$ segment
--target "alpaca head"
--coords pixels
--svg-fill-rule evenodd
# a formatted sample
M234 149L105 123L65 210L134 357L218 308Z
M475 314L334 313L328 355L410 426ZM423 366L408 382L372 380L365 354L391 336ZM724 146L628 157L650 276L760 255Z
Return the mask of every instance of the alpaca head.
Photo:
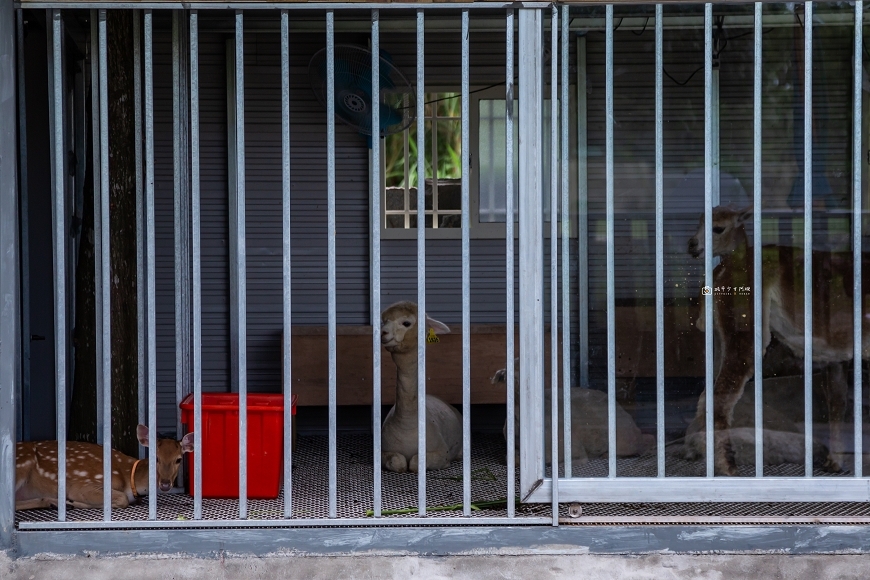
M417 349L417 306L414 302L404 301L393 304L383 311L381 318L381 342L388 352L398 354L413 352ZM426 329L431 329L436 334L446 334L451 331L444 323L425 316Z

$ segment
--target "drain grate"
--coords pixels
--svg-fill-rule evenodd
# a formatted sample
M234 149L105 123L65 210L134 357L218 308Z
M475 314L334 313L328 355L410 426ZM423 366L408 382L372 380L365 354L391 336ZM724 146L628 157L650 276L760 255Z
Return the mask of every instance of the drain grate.
M565 520L573 524L636 521L647 523L674 523L675 519L686 522L749 523L754 517L769 523L773 519L787 523L796 518L870 518L870 503L793 503L605 503L583 504L582 518ZM337 518L364 518L373 505L372 440L364 435L339 435L337 447ZM293 515L300 518L328 518L328 438L324 436L299 436L294 457L293 480ZM470 517L506 517L506 506L502 503L506 496L505 444L501 435L474 435L472 449L472 502L481 505ZM462 462L454 462L448 469L429 472L427 482L428 518L461 516L462 492ZM417 475L382 472L382 508L390 518L417 517ZM193 520L193 498L184 494L159 495L157 520ZM620 477L654 476L656 472L656 455L619 459L617 469ZM283 494L274 500L248 500L248 518L256 520L277 520L283 518ZM203 519L232 520L238 517L238 500L203 499ZM704 476L704 461L690 462L678 457L676 448L668 448L667 476ZM607 459L598 459L573 467L574 477L607 477ZM141 504L112 512L113 521L146 521L149 514L146 498ZM16 521L57 521L56 509L16 511ZM518 519L551 515L549 504L527 504L516 507ZM102 509L74 509L66 511L68 521L102 521ZM765 474L769 476L803 476L802 465L767 466ZM560 517L568 518L568 505L562 505ZM739 474L750 477L754 470L750 466ZM410 513L389 514L389 510L409 509ZM458 509L433 509L454 506Z

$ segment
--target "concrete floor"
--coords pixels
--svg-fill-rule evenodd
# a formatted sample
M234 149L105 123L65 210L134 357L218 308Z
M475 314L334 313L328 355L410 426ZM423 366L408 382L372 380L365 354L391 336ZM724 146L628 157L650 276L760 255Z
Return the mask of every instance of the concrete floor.
M560 578L608 580L613 579L727 579L750 578L779 579L870 579L870 556L854 555L732 555L673 555L617 556L593 555L473 556L433 557L404 556L316 557L254 557L219 559L197 559L165 557L55 558L51 557L12 559L0 552L0 578L11 580L68 580L76 578L91 580L120 580L150 578L173 580L202 579L217 580L247 578L334 580L348 578L378 579L383 578L469 579L480 580L492 578L526 580L540 580Z

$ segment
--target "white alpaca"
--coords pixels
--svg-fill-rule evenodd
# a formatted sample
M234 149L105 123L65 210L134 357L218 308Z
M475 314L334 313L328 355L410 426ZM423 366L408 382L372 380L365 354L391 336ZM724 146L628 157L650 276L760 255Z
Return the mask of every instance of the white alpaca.
M381 314L381 341L397 366L396 403L389 412L382 426L382 465L386 470L399 473L418 471L418 417L417 304L405 300L392 305ZM462 457L462 417L454 407L431 395L426 395L426 470L445 469L453 461ZM424 316L426 326L436 334L450 333L450 328L438 321Z
M586 388L571 388L571 454L573 464L582 465L590 459L606 457L608 453L608 405L607 394L598 390ZM642 454L655 441L651 435L644 435L627 412L617 404L616 409L616 456L622 457ZM546 387L544 397L545 460L550 464L551 456L551 396L550 389ZM520 421L519 402L519 358L515 362L515 427L518 434ZM560 409L558 430L559 452L560 458L564 456L563 445L562 410ZM506 382L506 370L501 368L491 379L491 383ZM503 431L506 439L506 422Z

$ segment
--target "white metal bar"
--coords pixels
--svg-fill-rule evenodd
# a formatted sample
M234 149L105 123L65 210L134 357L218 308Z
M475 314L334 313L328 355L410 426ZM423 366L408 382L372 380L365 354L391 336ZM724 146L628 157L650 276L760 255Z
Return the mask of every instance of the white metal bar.
M507 10L506 19L505 146L506 155L505 164L506 169L505 176L506 192L505 205L506 283L506 407L507 469L507 512L509 518L515 518L516 445L515 422L515 367L514 363L515 349L514 340L515 336L514 287L515 283L514 262L514 168L514 30L515 12L512 6Z
M426 232L425 213L425 54L425 16L424 9L417 10L416 85L417 155L416 161L417 181L417 290L418 320L417 324L418 366L417 370L418 392L417 424L418 436L418 512L420 516L426 516L426 423L426 346L425 333L426 327L424 315L426 311L426 257L425 236ZM406 170L406 192L409 186L409 170ZM437 178L433 165L433 182ZM405 163L409 162L408 155ZM406 147L408 142L406 133Z
M804 36L804 231L804 390L805 413L804 417L805 453L805 477L812 477L813 467L812 455L813 451L812 376L812 347L813 327L812 304L812 240L813 229L812 190L813 162L812 151L812 57L813 2L808 1L803 4L805 9ZM858 365L860 359L855 361Z
M705 128L704 155L705 250L705 286L712 289L713 271L712 234L712 81L712 3L705 3L704 30L705 45L704 84L704 124ZM714 409L713 344L712 322L713 318L713 297L711 292L704 300L705 318L708 322L705 327L705 399L706 407L705 422L706 444L706 476L711 479L714 474L714 424L713 419Z
M862 381L863 337L863 302L862 281L863 234L862 229L863 214L862 191L862 156L863 62L863 0L855 0L853 96L853 259L854 264L853 317L854 405L854 475L859 478L863 476L863 431L862 420L863 404Z
M374 448L373 459L373 505L374 517L381 518L381 413L381 354L380 329L381 291L380 204L380 129L379 107L375 105L372 109L371 134L372 145L371 184L371 236L372 240L371 257L371 280L373 371L373 401L372 405L373 425L373 444ZM375 8L371 13L372 83L372 103L380 103L379 11Z
M554 4L551 9L550 34L551 38L550 87L550 273L550 349L551 441L552 499L552 511L553 525L558 527L559 509L559 388L559 373L558 316L559 312L558 271L558 223L559 191L559 143L558 102L559 36L558 7Z
M137 273L136 281L137 295L137 348L138 362L137 366L138 394L138 422L143 425L147 423L147 386L146 367L147 363L145 325L146 310L145 301L145 233L143 159L142 78L142 67L141 10L136 10L133 14L134 92L135 171L136 189L136 239ZM145 448L139 445L139 458L143 458L146 452Z
M562 345L563 428L564 466L564 477L568 478L572 477L571 414L571 364L570 341L570 260L569 248L571 225L569 211L569 132L568 126L569 118L569 8L566 4L562 9L560 46L562 66L560 70L561 82L559 125L561 134L560 138L561 206L561 255Z
M606 230L606 258L607 330L607 376L608 398L608 476L611 480L616 477L616 432L615 367L616 363L615 348L615 256L614 227L614 183L613 166L614 162L613 141L613 116L614 112L613 89L613 4L608 4L606 8L605 58L605 128Z
M52 138L52 166L54 269L55 372L56 390L56 425L58 448L58 521L63 522L66 518L66 357L67 347L65 242L66 238L65 176L63 129L63 80L62 76L63 62L62 40L63 30L60 10L54 10L49 14L52 27L49 67L51 94L51 115L53 123Z
M656 281L656 406L657 476L661 478L665 477L665 404L664 381L664 218L663 184L664 180L663 137L663 9L661 4L657 4L655 10L655 206L656 210L655 225Z
M151 9L146 9L144 15L144 75L145 167L145 227L146 243L145 247L146 263L146 310L148 413L149 439L148 452L149 463L148 488L149 521L155 521L157 517L156 485L157 407L156 350L156 284L155 219L154 210L155 200L154 177L154 125L153 102L153 17Z
M202 449L202 313L201 286L201 217L199 127L198 13L194 9L190 14L190 126L191 152L191 225L192 247L192 295L193 341L192 355L193 367L194 417L193 423L194 439L194 448L198 451ZM202 452L196 452L194 456L193 480L194 488L194 519L202 519Z
M235 89L236 189L237 272L237 303L233 306L237 309L238 329L238 378L239 400L239 519L247 519L247 384L246 341L246 283L245 164L244 57L244 29L243 12L238 9L235 13Z
M542 139L543 79L543 11L519 8L519 277L520 337L520 439L523 443L520 456L520 481L521 497L526 495L542 484L544 473L544 432L540 427L544 416L543 389L544 368L543 347L544 328L543 321L543 246Z
M461 145L462 180L461 184L462 210L461 222L462 230L461 250L462 254L462 349L463 359L462 408L463 430L463 515L471 516L471 429L470 418L471 414L470 347L470 181L470 96L469 84L470 64L469 14L468 10L462 10L462 45L461 92L462 96Z
M99 10L90 10L90 38L91 60L90 64L91 94L92 158L92 168L94 205L93 209L94 229L94 281L102 280L102 260L98 257L102 256L102 215L98 193L101 189L102 173L101 169L100 111L99 36L98 26ZM103 292L97 292L95 287L95 365L99 366L101 353L103 352L102 313ZM103 444L103 426L104 414L100 411L103 407L103 374L96 371L95 376L96 400L96 444Z
M753 275L754 340L755 432L755 467L756 477L764 477L763 446L763 380L762 293L762 263L761 254L762 238L761 175L762 153L761 146L762 122L762 100L761 89L762 75L763 7L762 2L755 2L754 49L753 136L753 257L754 268Z
M291 279L292 275L291 235L290 142L290 84L289 41L289 19L287 10L281 10L281 58L282 90L282 198L283 232L283 348L282 356L283 370L284 414L283 418L284 452L283 486L284 490L284 519L292 518L292 356L291 344L292 340L292 311L291 307L292 291Z
M102 348L99 353L102 378L103 397L101 410L103 418L103 521L111 521L112 463L112 449L111 426L112 422L111 355L111 282L109 168L108 111L107 31L106 11L100 9L98 22L99 34L99 99L100 169L101 177L100 181L101 247L99 258L101 262L101 276L99 286L102 297L100 316L102 321Z
M328 485L329 517L335 518L337 511L337 477L336 392L336 282L336 254L335 161L335 120L334 101L335 97L334 12L329 10L326 14L327 83L327 236L328 262L328 376L329 466ZM379 143L373 131L373 147Z

